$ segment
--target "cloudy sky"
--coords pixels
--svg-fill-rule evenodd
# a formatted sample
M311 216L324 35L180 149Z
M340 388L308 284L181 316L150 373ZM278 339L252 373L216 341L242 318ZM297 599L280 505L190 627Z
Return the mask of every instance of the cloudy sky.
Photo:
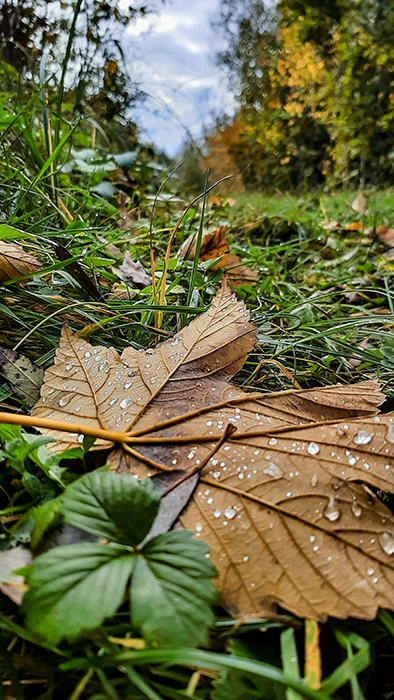
M140 108L133 110L132 116L140 126L144 139L151 141L172 156L177 152L189 133L197 139L201 133L203 124L212 123L214 117L224 112L231 113L234 109L234 98L228 87L224 70L216 65L215 59L219 46L219 38L210 24L218 15L220 0L167 0L165 4L157 3L157 13L139 19L127 29L127 34L123 36L123 47L129 59L129 74L149 96Z

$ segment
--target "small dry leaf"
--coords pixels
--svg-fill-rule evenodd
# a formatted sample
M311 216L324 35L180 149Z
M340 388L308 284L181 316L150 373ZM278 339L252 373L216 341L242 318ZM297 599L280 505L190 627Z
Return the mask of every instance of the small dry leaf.
M10 280L16 279L24 276L33 274L42 268L42 264L33 256L25 252L21 246L13 243L7 243L0 240L0 284Z
M42 384L45 371L22 354L11 350L0 347L0 372L11 385L16 395L20 398L30 407L34 405L38 400L40 396L40 388Z
M363 225L361 221L357 222L352 222L344 225L344 228L348 231L361 231L363 227Z
M356 212L361 215L361 216L365 214L367 206L367 201L365 197L362 193L363 192L359 192L357 196L353 201L351 205L352 209Z
M223 269L230 281L232 286L236 288L242 284L254 284L259 280L259 275L257 271L243 265L242 264L240 256L225 253L219 263L212 268L212 270L219 269Z
M210 209L216 209L220 206L222 202L222 198L220 198L216 196L211 196L208 201L208 205Z
M221 226L213 232L204 232L202 236L199 258L202 261L213 259L222 255L228 252L229 248L228 242L226 234L228 227L226 226ZM190 259L194 259L196 248L196 244L197 238L196 234L192 234L184 243L180 251L180 257Z
M199 257L199 261L207 261L222 256L220 261L216 265L211 268L212 270L221 269L225 271L233 287L237 287L241 284L252 284L256 282L259 276L257 272L248 267L243 265L240 256L228 254L229 247L226 234L228 226L221 226L213 232L207 232L203 233ZM189 259L193 259L196 251L196 236L194 233L186 240L181 249L180 256Z
M126 251L122 265L118 268L111 266L112 271L124 282L133 289L143 289L152 284L152 280L143 267L140 261L135 262L132 257L129 251Z
M183 469L190 473L202 467L199 482L177 525L192 529L212 547L211 559L219 569L219 585L225 607L240 617L257 617L269 613L278 604L297 615L324 621L328 616L373 619L379 607L394 609L394 516L367 486L394 492L394 417L376 415L383 397L375 380L353 385L281 392L274 394L246 394L228 381L241 367L255 341L256 331L242 302L237 301L225 282L209 310L156 350L142 353L127 347L120 358L113 349L93 347L65 328L53 367L47 370L40 400L34 410L34 415L130 433L127 458L119 458L119 447L108 458L113 467L144 479L164 469ZM74 446L84 438L74 433L53 433L58 440L55 450ZM231 423L239 430L229 438L223 434ZM101 441L100 447L110 447L110 443Z
M6 550L0 552L0 588L1 592L10 598L14 602L20 606L23 596L27 588L24 582L24 576L13 573L14 571L32 564L33 558L30 550L20 545L12 549Z
M376 234L379 240L387 249L394 248L394 229L390 228L391 227L384 225L376 227Z

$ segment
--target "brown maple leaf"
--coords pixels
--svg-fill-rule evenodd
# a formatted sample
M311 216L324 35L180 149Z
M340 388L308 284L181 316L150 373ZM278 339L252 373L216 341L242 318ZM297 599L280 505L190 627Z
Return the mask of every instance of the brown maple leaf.
M205 261L220 257L219 262L210 269L215 270L220 269L224 270L232 286L236 288L242 284L253 284L258 281L259 276L257 271L243 265L240 256L234 255L228 253L229 247L226 233L228 227L224 225L212 232L204 232L202 238L199 256L199 261ZM180 256L194 259L196 250L196 235L192 234L184 243L180 251Z
M68 329L64 329L54 366L46 372L41 398L34 410L34 416L69 422L71 431L56 432L44 429L58 439L56 450L74 446L84 438L74 430L116 431L108 436L121 443L107 458L113 470L127 471L142 479L164 470L184 470L185 475L200 472L199 481L177 524L192 529L212 547L212 559L219 571L219 585L224 603L234 614L244 618L266 614L277 604L298 615L324 621L328 615L341 618L350 616L373 619L379 606L394 609L394 518L388 508L378 500L368 486L394 491L394 418L377 415L383 396L375 379L355 385L285 391L272 394L247 394L228 381L241 367L255 340L256 330L243 303L236 300L225 281L209 310L170 340L145 353L127 347L120 358L114 349L95 347L77 337ZM101 439L95 447L111 447L111 441ZM232 435L228 425L237 427Z

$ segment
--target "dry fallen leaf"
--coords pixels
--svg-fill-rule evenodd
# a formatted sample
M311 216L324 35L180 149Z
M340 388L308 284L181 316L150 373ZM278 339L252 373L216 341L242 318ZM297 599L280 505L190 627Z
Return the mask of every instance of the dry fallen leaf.
M280 392L273 394L247 394L230 383L229 378L239 370L254 344L256 330L243 303L236 300L225 282L209 310L170 340L145 354L127 347L120 358L113 349L94 347L78 338L68 329L64 329L54 366L45 373L45 384L33 415L128 433L127 455L116 447L107 461L143 479L165 469L193 471L201 468L199 483L180 517L180 525L194 530L197 537L201 537L212 547L212 560L219 569L219 586L225 606L241 618L265 615L277 604L297 615L324 621L328 616L373 619L379 607L394 609L394 516L367 486L394 492L394 418L376 414L383 397L375 379L355 385ZM74 446L83 438L74 433L43 430L59 439L55 450ZM220 445L224 432L232 423L239 430ZM110 447L111 442L101 440L95 447Z
M23 596L27 588L24 582L24 577L18 574L14 574L14 571L31 564L33 557L29 549L21 545L8 550L0 551L0 591L14 602L20 606Z
M376 234L380 242L387 248L394 248L394 229L390 228L391 227L384 225L376 227Z
M111 266L112 271L124 282L133 289L143 289L152 284L152 280L143 267L140 261L135 262L132 257L129 251L126 251L122 265L118 268Z
M345 230L350 231L361 231L363 227L363 225L361 221L357 222L351 222L349 223L344 225Z
M208 201L208 205L210 209L216 209L220 206L222 202L222 198L220 198L216 196L211 196Z
M0 285L7 281L33 274L42 268L41 263L33 256L25 252L21 246L13 243L7 243L0 240Z
M44 374L44 370L38 366L22 354L5 348L0 348L0 372L11 385L16 395L20 398L30 407L36 403L40 395L40 388L42 384Z
M221 226L213 232L207 232L203 233L199 257L199 261L206 261L222 256L221 259L211 270L221 269L225 271L233 287L237 287L241 284L252 284L256 282L259 276L257 272L246 266L242 265L241 257L236 255L232 255L228 253L229 247L226 234L228 226ZM180 251L180 257L190 259L194 258L196 250L196 235L192 234L184 243Z
M366 211L367 205L367 201L365 197L362 193L363 192L359 192L357 196L353 201L351 205L352 209L356 212L361 215L364 215Z

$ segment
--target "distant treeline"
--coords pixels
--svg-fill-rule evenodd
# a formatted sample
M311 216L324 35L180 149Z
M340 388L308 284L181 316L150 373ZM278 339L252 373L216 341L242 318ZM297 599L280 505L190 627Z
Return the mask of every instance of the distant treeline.
M279 0L275 7L266 8L261 0L222 0L220 26L227 39L227 49L220 57L221 62L228 66L238 93L240 108L233 123L218 122L215 130L206 135L205 162L211 164L220 175L221 165L231 159L246 187L265 190L279 189L284 190L316 187L328 181L331 186L394 185L394 0Z

